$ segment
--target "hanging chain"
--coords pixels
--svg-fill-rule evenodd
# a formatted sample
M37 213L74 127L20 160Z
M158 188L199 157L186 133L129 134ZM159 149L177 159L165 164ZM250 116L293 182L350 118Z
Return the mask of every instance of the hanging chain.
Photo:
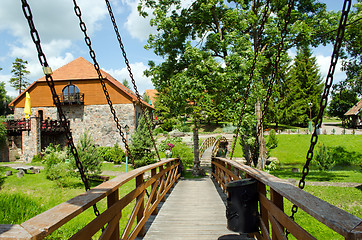
M281 39L279 44L278 47L277 55L274 64L271 79L270 79L266 97L266 99L264 102L262 114L260 121L260 124L258 125L256 138L254 144L253 149L251 155L251 162L253 159L255 154L259 136L260 135L264 120L264 118L268 109L269 100L271 95L273 86L276 78L278 74L279 63L281 58L281 53L284 47L284 40L286 36L287 32L287 28L290 22L292 9L293 9L295 0L291 0L289 1L288 2L288 11L285 20L284 26L281 32Z
M254 58L252 64L251 70L250 71L249 80L245 94L242 106L241 112L240 112L238 124L236 133L235 137L235 141L233 141L232 150L230 155L230 159L232 160L234 152L242 122L246 107L246 103L248 99L252 81L254 75L254 71L256 66L257 59L259 54L259 44L261 40L264 29L265 24L268 18L269 4L270 0L267 0L262 19L262 21L261 25L259 29L258 37L255 44L254 51Z
M303 174L301 179L299 182L298 187L303 190L305 186L305 179L309 172L309 165L313 157L313 151L318 139L317 129L321 128L322 124L323 116L324 111L327 105L328 97L330 89L333 83L333 77L338 59L339 55L340 48L341 48L345 30L347 23L348 14L350 10L352 0L345 0L344 3L340 21L334 46L333 53L331 57L331 62L327 77L325 82L325 86L321 98L320 105L320 109L316 120L315 121L315 128L311 138L311 143L308 152L306 156L306 162L303 168L302 174ZM294 221L294 214L298 211L298 207L294 204L292 207L292 215L289 217Z
M54 82L51 73L47 72L45 76L46 77L46 81L51 91L54 105L56 106L61 124L64 128L66 137L68 141L68 145L75 159L75 162L81 176L81 178L85 187L86 191L90 190L88 180L84 172L83 166L79 158L79 156L73 140L72 134L70 130L70 125L62 109L60 100L56 92ZM38 57L39 61L43 68L49 68L45 55L42 50L40 39L38 32L35 27L31 10L26 0L22 0L22 6L23 12L28 22L30 30L31 37L36 47L38 53ZM99 216L99 212L96 205L93 205L95 215Z
M101 84L102 88L111 112L113 116L114 120L115 123L126 149L128 155L131 159L131 161L134 165L134 160L129 147L121 126L115 110L105 83L98 63L96 59L96 55L91 45L91 40L88 35L86 26L82 19L82 15L81 10L76 1L77 0L73 0L75 13L78 18L80 23L79 24L81 30L84 34L85 38L84 37L85 42L89 49L89 53L91 58L92 58L94 67L98 75L99 80Z
M147 114L145 114L145 107L141 100L140 94L139 94L135 80L130 66L122 40L116 22L109 0L105 0L111 20L119 43L125 63L135 91L139 105L140 105L142 112L142 113L145 117L145 118L150 136L152 140L156 153L159 160L160 162L160 158L158 150L152 133L151 124Z

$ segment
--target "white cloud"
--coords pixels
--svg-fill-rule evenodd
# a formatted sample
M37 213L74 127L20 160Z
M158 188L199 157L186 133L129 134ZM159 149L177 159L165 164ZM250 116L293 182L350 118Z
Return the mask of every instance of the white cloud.
M322 75L323 79L324 81L328 73L331 61L331 57L329 56L318 55L316 56L318 67L319 65L321 75ZM342 66L341 61L340 59L337 63L334 74L334 83L340 82L346 78L345 72L344 72L341 70Z
M150 67L143 65L145 64L141 62L137 62L133 64L130 64L134 78L136 82L137 88L140 94L143 94L146 89L153 89L154 87L152 83L150 78L144 76L143 72ZM122 83L124 79L127 79L130 84L132 92L133 91L134 91L128 71L126 67L125 67L121 69L114 69L104 70L115 78L120 82Z

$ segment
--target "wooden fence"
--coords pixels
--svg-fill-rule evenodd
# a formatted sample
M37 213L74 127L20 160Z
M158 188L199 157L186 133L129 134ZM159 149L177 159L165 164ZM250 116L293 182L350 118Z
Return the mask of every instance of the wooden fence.
M139 235L144 235L144 226L148 218L153 214L157 214L157 206L160 202L165 200L166 193L170 192L171 187L175 184L180 176L179 166L180 160L175 158L161 161L154 164L139 168L129 172L103 183L98 186L59 205L18 225L0 225L0 239L42 239L49 235L54 231L77 216L84 211L103 199L107 198L107 209L73 236L69 239L91 239L103 226L105 228L99 239L134 239ZM122 216L122 211L127 205L131 204L135 199L136 201L133 211L122 234L120 234L119 221ZM119 200L119 189L126 183L134 179L137 183L134 189ZM146 191L150 187L151 189L148 198L145 197ZM144 177L147 171L149 174L149 178Z
M300 226L284 213L283 203L284 199L288 200L317 220L344 237L346 239L353 240L362 239L362 219L359 218L330 204L294 186L288 182L280 179L267 173L233 161L222 158L212 158L213 172L213 176L224 191L226 192L226 185L232 181L244 178L255 178L258 182L260 225L261 233L252 234L258 239L287 239L285 235L285 228L297 239L307 240L316 239L301 226ZM270 194L267 194L267 187L270 188Z

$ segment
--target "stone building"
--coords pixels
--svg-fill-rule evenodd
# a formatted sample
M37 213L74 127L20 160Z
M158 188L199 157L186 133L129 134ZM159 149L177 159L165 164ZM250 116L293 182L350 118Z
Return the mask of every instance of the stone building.
M77 143L86 130L90 132L96 144L102 146L112 146L116 143L123 148L123 144L101 86L97 73L92 64L83 58L79 57L73 61L55 70L52 75L55 84L55 88L61 102L63 111L70 122L71 131L73 136L74 142ZM9 148L13 151L17 152L20 158L26 161L31 161L33 155L39 154L43 148L47 146L51 143L64 145L66 141L64 131L58 120L58 115L57 110L53 102L51 93L44 76L29 86L25 91L12 101L9 105L14 107L14 120L8 124L9 142ZM129 126L129 132L128 137L134 132L137 126L138 120L142 113L135 94L107 73L101 70L103 78L121 126ZM27 91L30 95L31 101L31 115L29 120L24 119L25 94ZM150 114L154 108L147 103L143 102Z

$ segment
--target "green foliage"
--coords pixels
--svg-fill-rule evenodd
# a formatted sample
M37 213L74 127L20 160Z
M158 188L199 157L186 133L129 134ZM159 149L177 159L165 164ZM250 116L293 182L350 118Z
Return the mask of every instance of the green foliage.
M17 90L19 90L19 94L28 86L31 84L26 80L28 80L26 76L27 75L31 74L30 73L27 69L26 71L26 64L28 64L28 62L23 60L20 58L16 58L15 61L12 66L13 69L12 69L11 73L13 73L13 77L10 80L10 85L16 89Z
M103 161L112 162L116 164L118 164L125 161L126 154L125 153L118 145L119 144L115 144L114 147L98 147L98 153L102 160Z
M268 149L268 151L271 149L273 149L277 147L278 145L278 139L276 133L274 129L271 129L268 136L268 141L266 145Z
M331 169L334 166L335 162L333 159L333 156L331 152L326 146L326 145L322 143L318 143L316 148L315 153L313 157L313 161L317 166L318 169L323 171Z
M170 150L170 148L169 144L173 144L171 145L174 146L174 147L179 144L182 143L182 139L179 137L172 138L168 136L167 137L167 138L160 143L158 148L159 150L159 151L163 152L167 150ZM173 152L173 149L172 150Z
M20 193L8 193L0 192L0 208L2 212L0 215L0 224L19 224L45 211L45 209L43 205L30 197L31 196L25 196Z
M173 157L180 157L184 166L184 168L192 168L193 166L194 155L193 148L188 146L184 143L180 142L181 143L176 143L175 147L172 149L173 155Z
M328 112L329 116L337 117L342 120L346 118L345 117L344 114L352 107L358 102L357 93L353 91L347 89L346 84L342 82L333 85L332 98L332 99L328 107Z
M61 150L59 145L53 145L51 144L42 152L43 156L42 161L45 165L45 169L46 177L51 180L55 181L57 185L62 187L67 186L69 182L69 178L71 174L71 169L68 164L65 163L65 159L67 158L67 151Z
M162 127L158 127L156 128L155 128L153 132L154 132L155 135L162 134L164 133L164 131Z
M34 155L31 162L34 163L42 162L42 158L41 154L36 154L38 155Z
M166 117L164 120L160 120L162 121L161 128L165 131L172 131L172 130L177 123L176 119L174 118L170 118L166 119Z
M127 79L124 79L122 82L123 85L129 89L130 89L130 87L129 83Z
M137 168L143 166L153 163L157 160L154 159L155 154L156 153L152 152L153 147L153 143L148 130L146 122L143 116L139 119L139 123L137 129L133 135L131 137L131 142L130 147L132 158L133 156L134 161L133 165Z
M77 145L77 149L78 155L83 167L84 172L87 177L87 178L98 175L101 173L102 160L100 156L99 155L98 150L94 143L93 139L91 135L88 131L85 131L83 135L79 140L79 142ZM71 160L70 163L76 174L79 175L78 169L73 155L70 156Z
M5 126L6 122L6 119L5 118L0 116L0 146L4 145L6 143L7 135L7 131Z

